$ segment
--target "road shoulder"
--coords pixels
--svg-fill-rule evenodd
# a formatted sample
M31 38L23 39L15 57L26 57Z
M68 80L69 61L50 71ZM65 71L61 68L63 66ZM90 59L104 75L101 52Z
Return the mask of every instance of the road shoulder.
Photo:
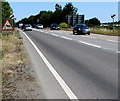
M39 99L43 98L43 94L41 92L41 86L38 82L36 78L36 75L33 69L32 70L32 65L30 60L29 59L26 49L24 46L22 38L20 37L18 32L16 32L14 33L9 35L5 35L1 38L3 38L3 45L2 43L3 49L3 53L4 55L2 59L2 75L3 79L2 84L2 99Z
M42 88L43 95L45 96L45 99L69 99L68 97L58 82L48 68L42 59L37 52L33 46L27 38L23 33L24 32L20 31L22 38L23 36L24 42L31 60L33 65L33 68L36 74L36 78L37 80L40 84ZM33 38L28 35L31 34L36 34L33 31L31 32L26 32L26 33L29 37L30 38L32 39ZM39 49L41 49L39 45L35 40L31 40L37 45L35 46L39 46Z

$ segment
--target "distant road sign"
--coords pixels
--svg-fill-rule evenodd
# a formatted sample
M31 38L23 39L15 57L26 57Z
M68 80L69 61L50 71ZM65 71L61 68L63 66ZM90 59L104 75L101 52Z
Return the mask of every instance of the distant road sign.
M68 15L66 16L67 20L66 18L68 25L74 26L76 24L80 24L84 23L84 15Z
M2 31L13 31L14 29L11 24L9 20L7 18L6 20L2 27Z

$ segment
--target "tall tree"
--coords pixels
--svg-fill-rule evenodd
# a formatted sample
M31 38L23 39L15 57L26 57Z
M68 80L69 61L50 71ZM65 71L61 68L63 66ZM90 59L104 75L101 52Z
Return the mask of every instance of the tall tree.
M77 8L73 6L73 4L69 2L70 3L67 3L63 9L63 10L66 15L72 15L76 14L78 9Z
M85 23L89 26L99 26L101 24L100 20L95 17L93 18L85 21Z
M63 13L62 6L58 4L56 4L55 7L55 9L52 20L53 23L58 23L58 24L63 21Z
M28 19L28 23L31 24L35 24L36 23L35 16L31 15Z
M6 19L10 19L10 16L13 15L13 11L8 2L2 2L2 24Z
M41 22L44 26L45 27L51 26L50 25L52 22L52 20L51 20L53 16L53 12L51 11L43 11L41 15L39 21L40 19L40 24Z

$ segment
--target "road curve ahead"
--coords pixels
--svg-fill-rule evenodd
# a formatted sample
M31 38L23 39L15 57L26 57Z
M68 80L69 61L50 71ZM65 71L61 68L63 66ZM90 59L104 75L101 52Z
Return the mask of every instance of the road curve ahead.
M79 99L117 99L118 97L118 55L119 51L117 49L117 43L99 39L86 38L86 37L78 35L64 35L64 33L60 32L59 34L53 31L47 30L34 30L32 31L27 31L25 32L26 34L32 41L45 57L48 61L50 64L59 75L70 90L74 96L75 97ZM43 90L47 98L51 98L53 99L58 97L59 99L69 98L71 93L67 92L61 85L59 81L53 75L46 64L44 65L40 59L41 58L38 54L36 50L30 53L34 61L34 63L37 68L36 71L38 74L38 78L40 79L41 85L43 82ZM21 32L22 36L27 40L25 41L27 45L32 43L27 42L28 38ZM32 47L30 51L34 50L33 46L29 46ZM40 66L43 65L45 66Z

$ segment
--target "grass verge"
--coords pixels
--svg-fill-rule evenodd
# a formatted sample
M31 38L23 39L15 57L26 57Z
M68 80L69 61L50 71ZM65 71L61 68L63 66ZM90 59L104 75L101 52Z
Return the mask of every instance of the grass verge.
M24 46L22 40L22 39L19 35L19 33L16 29L15 31L7 33L2 33L2 49L0 53L1 53L2 69L2 96L3 100L5 98L9 99L13 99L12 94L11 92L15 91L16 86L15 86L14 82L16 77L17 77L19 76L15 75L18 71L19 73L21 69L24 69L21 67L25 67L27 65L28 61L27 56L26 58L26 54L24 50Z
M90 28L92 33L103 34L107 35L120 36L120 28L114 28L114 30L106 28L102 28L92 27Z
M100 34L107 35L120 36L120 28L115 28L114 31L110 29L106 28L98 27L92 27L90 28L91 32L91 33ZM68 31L72 31L74 29L70 28L61 28L61 30Z
M37 85L35 78L33 75L33 70L31 70L31 64L28 58L27 53L24 46L23 41L19 34L19 31L16 30L8 34L5 33L1 35L3 36L1 37L2 41L1 47L2 47L1 53L2 69L2 99L24 99L28 98L31 99L37 96L38 94L34 93L37 91L34 89L38 89L38 86L34 86Z

